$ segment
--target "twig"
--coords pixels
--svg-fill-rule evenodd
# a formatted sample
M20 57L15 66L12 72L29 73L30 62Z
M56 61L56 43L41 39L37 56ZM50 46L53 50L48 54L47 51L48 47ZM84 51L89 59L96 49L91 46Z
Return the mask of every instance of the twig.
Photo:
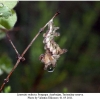
M19 56L17 61L13 68L6 78L5 80L4 78L4 81L2 85L1 84L0 92L1 92L7 82L9 82L9 79L12 74L20 62L22 59L23 61L23 57L27 51L31 46L36 39L39 35L45 28L48 24L49 22L46 24L45 25L45 26L39 30L39 31L29 44L26 48L21 55L22 56ZM57 13L53 16L51 20L56 17L59 13L60 12L55 12ZM13 48L14 48L14 47L13 46ZM17 51L17 53L18 53L18 52Z
M8 39L15 51L18 57L19 57L20 54L18 52L11 39L9 35L9 34L11 31L15 31L19 29L17 28L15 28L11 30L7 30L7 29L0 28L0 30L1 30L6 33L6 35Z
M20 55L17 50L10 38L9 35L8 31L6 34L8 38L8 39L15 51L18 57Z
M46 22L48 23L42 28L41 28L34 38L32 40L25 50L24 51L21 56L22 58L24 55L33 43L35 40L39 35L45 28L48 24L50 22ZM56 17L60 12L56 12L56 13L52 18L52 19Z

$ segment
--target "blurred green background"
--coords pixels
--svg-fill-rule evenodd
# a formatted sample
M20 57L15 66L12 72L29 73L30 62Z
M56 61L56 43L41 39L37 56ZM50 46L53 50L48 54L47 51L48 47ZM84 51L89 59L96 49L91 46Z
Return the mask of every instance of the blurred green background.
M15 45L19 52L21 54L39 30L41 28L49 21L56 12L58 10L62 13L54 19L54 25L60 27L59 31L61 35L54 40L59 44L61 48L65 48L69 51L61 56L57 63L56 67L53 73L47 73L49 72L43 70L44 64L39 61L39 56L45 52L44 49L44 44L42 43L43 39L43 33L39 35L39 36L25 55L26 60L25 61L20 63L10 78L10 80L8 84L7 82L5 89L8 88L9 91L13 93L14 92L66 92L85 93L100 92L100 1L96 2L90 1L92 2L82 1L73 2L67 1L33 1L19 1L16 7L14 8L17 14L18 19L16 24L15 27L19 27L20 29L19 31L10 33L10 36ZM2 84L3 80L4 79L5 79L9 72L13 67L17 60L15 52L12 47L7 38L6 37L2 39L0 39L0 85Z

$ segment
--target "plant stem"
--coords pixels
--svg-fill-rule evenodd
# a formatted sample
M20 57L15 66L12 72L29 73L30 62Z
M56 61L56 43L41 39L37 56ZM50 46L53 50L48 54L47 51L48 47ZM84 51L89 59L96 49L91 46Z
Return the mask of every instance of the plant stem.
M15 51L18 57L20 55L17 50L10 38L9 36L9 32L7 32L6 34L8 38L8 39Z
M8 39L15 51L18 57L19 57L20 54L18 52L11 39L9 35L10 32L12 31L16 31L20 28L16 27L18 28L15 28L11 30L9 30L1 28L0 29L1 30L6 33L6 35Z
M11 71L6 78L5 80L4 78L4 81L2 85L1 84L0 92L1 92L7 82L9 82L9 79L12 74L17 67L21 60L23 60L23 58L25 54L31 46L36 39L39 35L45 28L48 24L49 22L45 24L44 27L39 30L39 31L29 44L26 48L21 55L22 56L19 55L19 56L16 63ZM12 42L11 39L10 39L8 34L7 33L8 38L14 49L17 54L19 54L16 48L15 47ZM51 20L56 17L59 13L60 12L56 12L54 16L53 16Z

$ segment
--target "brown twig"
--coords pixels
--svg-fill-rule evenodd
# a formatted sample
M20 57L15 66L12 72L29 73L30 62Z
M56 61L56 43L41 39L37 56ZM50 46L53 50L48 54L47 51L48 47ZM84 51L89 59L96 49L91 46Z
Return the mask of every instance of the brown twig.
M7 32L6 35L7 36L9 41L14 49L18 57L20 55L17 50L10 38L9 36L9 32Z
M17 61L13 68L6 78L5 80L4 78L4 81L2 85L1 84L0 92L1 92L7 82L9 82L9 79L12 74L20 62L22 59L23 61L23 57L27 51L31 46L36 39L39 35L45 28L48 24L49 22L44 26L44 27L39 30L39 31L29 44L20 56L19 56ZM16 52L17 48L16 50L15 47L11 41L10 38L9 40L17 54L19 54L17 50ZM56 17L59 13L60 12L56 12L56 13L52 18L51 20ZM9 37L8 36L8 38L9 38Z
M0 30L1 30L6 33L6 35L8 39L15 51L18 57L19 57L20 54L18 52L11 39L9 35L10 32L12 31L16 31L20 28L15 28L11 30L7 30L7 29L0 28Z

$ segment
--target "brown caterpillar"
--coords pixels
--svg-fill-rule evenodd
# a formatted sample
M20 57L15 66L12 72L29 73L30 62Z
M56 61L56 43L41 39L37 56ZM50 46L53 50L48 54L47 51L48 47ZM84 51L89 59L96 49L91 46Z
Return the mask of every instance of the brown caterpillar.
M43 42L45 46L44 47L45 51L46 50L44 54L41 54L39 58L41 61L41 63L42 61L45 65L44 69L47 70L49 71L47 72L53 72L54 69L57 61L61 54L65 53L66 51L67 53L67 49L61 49L58 44L54 41L54 37L56 36L56 37L61 35L57 32L55 31L60 28L58 27L54 27L53 23L53 19L51 19L48 24L48 31L47 29L46 33L43 34L44 39Z

